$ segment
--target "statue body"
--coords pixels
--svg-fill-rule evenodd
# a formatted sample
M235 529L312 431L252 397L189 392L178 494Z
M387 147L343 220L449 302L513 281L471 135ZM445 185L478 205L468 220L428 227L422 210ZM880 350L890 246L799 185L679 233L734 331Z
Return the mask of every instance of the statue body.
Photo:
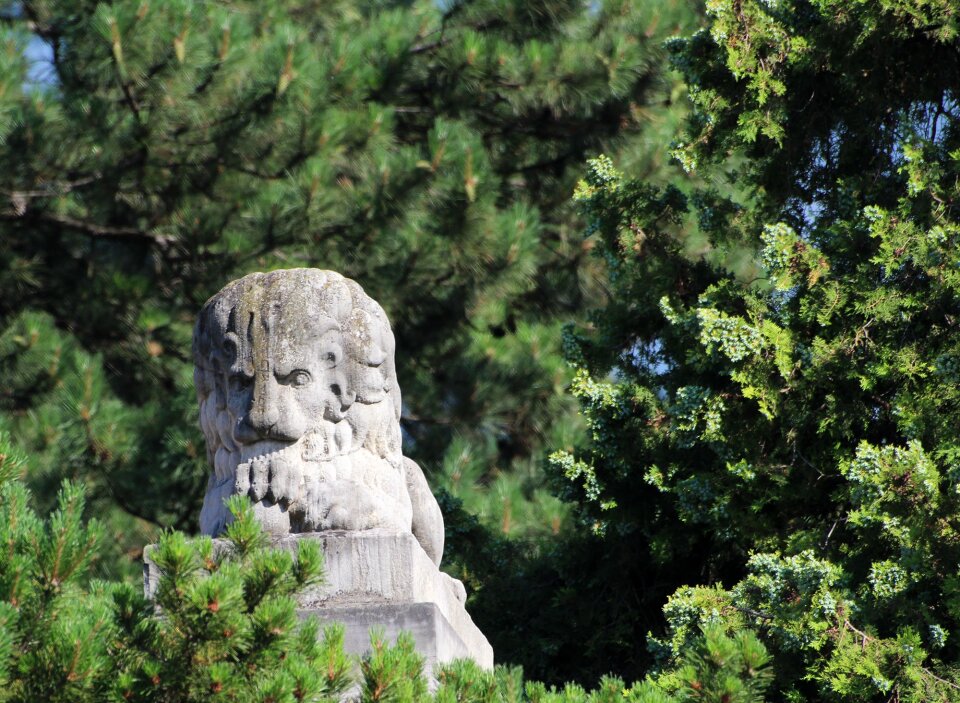
M249 495L262 525L275 535L336 530L353 531L382 528L412 533L430 558L438 565L443 551L443 517L418 465L402 455L399 420L401 401L394 365L395 341L384 311L354 282L334 272L309 268L251 274L227 285L204 305L194 330L195 381L200 408L200 420L212 469L201 514L201 532L214 536L222 533L229 519L223 500L232 495Z

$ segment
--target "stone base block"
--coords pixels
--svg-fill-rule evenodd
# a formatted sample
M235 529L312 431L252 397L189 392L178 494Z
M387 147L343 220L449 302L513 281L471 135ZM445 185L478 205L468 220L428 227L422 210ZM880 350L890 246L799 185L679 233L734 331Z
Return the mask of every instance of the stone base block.
M325 583L302 594L298 601L301 616L315 615L323 621L345 623L345 648L352 653L361 654L369 650L369 630L374 627L382 628L391 642L401 630L412 632L418 650L426 659L428 675L435 665L459 658L471 658L484 668L493 668L493 649L464 608L465 592L461 583L440 571L427 555L412 534L382 529L360 531L333 531L288 535L274 540L274 546L295 551L301 540L320 541L325 558ZM145 550L144 579L147 596L153 595L159 574ZM226 540L216 539L217 547L228 548Z
M334 607L302 610L298 611L301 617L316 616L320 621L342 623L345 629L344 648L348 653L362 655L370 651L370 630L377 628L383 630L386 640L392 643L401 632L412 633L418 651L425 659L424 671L428 673L435 671L437 665L457 659L470 658L478 660L477 654L471 650L434 603L421 603L392 604L388 603L360 605L351 607ZM492 650L487 662L480 662L488 668L492 667Z

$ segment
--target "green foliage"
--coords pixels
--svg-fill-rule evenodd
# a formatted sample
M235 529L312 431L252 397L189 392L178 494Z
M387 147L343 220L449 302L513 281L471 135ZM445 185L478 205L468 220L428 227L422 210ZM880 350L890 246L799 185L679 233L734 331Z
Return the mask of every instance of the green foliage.
M288 552L268 550L249 503L235 502L229 542L214 545L210 539L187 540L181 532L165 532L151 555L160 571L155 602L145 599L137 584L97 582L84 586L103 531L97 521L83 523L84 491L76 484L64 483L54 511L45 522L30 509L30 496L23 484L7 474L0 488L0 538L5 546L0 563L0 671L4 684L0 701L83 701L333 700L351 684L352 660L343 653L343 628L329 626L321 638L317 622L298 623L293 595L319 580L323 562L316 542L304 542L295 557ZM23 462L6 437L0 436L0 454L5 468Z
M362 661L360 667L363 686L362 703L375 703L381 701L388 703L409 703L425 700L427 693L427 683L422 674L424 659L416 653L413 638L407 633L400 633L394 646L390 646L381 632L371 632L371 652Z
M110 609L101 591L87 595L79 585L95 554L95 548L103 533L98 522L82 523L83 491L79 486L65 483L58 494L55 510L47 521L42 520L31 510L29 494L22 483L7 476L0 484L0 542L4 545L0 568L0 677L5 683L0 695L1 700L40 700L59 701L94 700L95 682L107 673L103 639L110 622ZM4 468L24 463L6 437L0 435L0 455Z
M675 154L707 185L680 193L616 171L607 160L594 160L576 196L610 270L613 295L590 329L569 330L565 349L578 374L574 387L592 442L554 457L553 473L584 527L592 527L606 567L575 581L580 592L614 591L616 607L598 621L639 623L610 637L633 643L648 629L650 657L660 668L676 666L700 626L756 629L772 654L776 701L944 701L960 699L957 668L958 505L956 429L960 420L956 350L960 125L956 10L949 2L720 1L708 3L709 27L669 46L696 108ZM643 623L642 614L665 603L663 621ZM626 643L614 657L632 667L637 656Z
M129 551L138 556L141 546L156 538L157 530L144 516L178 524L175 501L165 507L162 491L167 490L202 496L203 452L191 429L183 433L173 419L177 413L196 418L195 404L188 401L192 380L187 373L181 376L175 401L142 408L126 406L109 383L100 357L83 351L72 336L59 330L48 314L25 312L13 318L0 334L0 372L8 382L0 400L0 428L4 428L29 453L26 481L42 497L41 509L48 510L62 479L83 480L89 497L88 511L103 517L110 539L104 541L100 571L104 574L133 572ZM158 457L158 465L146 472L136 458L150 453ZM169 450L175 450L185 461L171 467Z
M628 690L619 679L605 677L594 692L570 683L562 691L524 680L520 668L501 667L487 672L468 659L441 665L435 673L438 688L432 695L411 635L402 632L391 645L380 632L372 632L370 652L358 662L344 653L344 626L331 624L321 633L316 618L300 621L296 613L296 594L321 582L322 560L318 541L301 541L296 554L269 548L248 500L237 498L230 503L233 520L226 540L188 539L180 532L166 531L149 554L159 573L152 601L141 595L139 584L96 582L85 588L84 580L102 534L99 523L82 521L84 499L81 487L66 482L59 493L58 506L48 520L39 519L30 506L30 493L16 477L25 462L4 435L0 434L0 599L0 701L149 701L186 703L190 701L289 702L342 700L357 677L359 701L462 703L613 703L626 696L641 703L680 703L653 679ZM707 630L680 670L662 678L679 677L708 700L754 700L738 692L762 690L763 649L748 632L733 638Z
M680 700L703 701L713 703L745 703L762 700L772 674L767 667L769 657L764 647L750 630L744 630L731 637L727 636L719 624L704 630L703 635L685 655L683 665L675 675L681 681Z
M355 279L384 306L396 331L407 452L442 481L464 451L471 456L470 484L446 486L489 524L515 538L561 532L567 511L543 489L542 446L573 446L578 428L559 345L559 325L602 295L598 268L578 241L579 219L568 201L583 156L607 148L657 179L664 159L659 132L668 132L682 112L663 65L662 39L694 19L684 3L574 2L570 0L418 2L196 2L41 0L0 3L0 153L2 193L0 255L1 370L16 382L0 396L0 423L31 455L30 483L48 503L62 477L83 480L113 539L104 572L114 573L163 527L194 528L207 469L195 417L189 356L191 324L202 303L228 281L250 271L299 266L329 267ZM647 109L655 103L671 108L653 119Z

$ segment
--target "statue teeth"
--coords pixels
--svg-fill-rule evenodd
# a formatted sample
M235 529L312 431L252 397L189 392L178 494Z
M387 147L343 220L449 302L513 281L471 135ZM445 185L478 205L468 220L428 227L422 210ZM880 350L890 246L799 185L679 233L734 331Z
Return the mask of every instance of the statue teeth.
M337 454L345 454L349 452L351 448L352 438L352 429L349 423L345 422L341 422L336 425L334 432L334 438L337 451Z
M249 464L250 470L250 496L255 501L260 501L266 496L269 488L269 475L270 461L268 457L261 455L253 459Z
M265 440L252 444L240 446L240 457L242 462L249 462L259 457L263 457L278 453L283 451L292 445L290 442L281 442L273 440Z

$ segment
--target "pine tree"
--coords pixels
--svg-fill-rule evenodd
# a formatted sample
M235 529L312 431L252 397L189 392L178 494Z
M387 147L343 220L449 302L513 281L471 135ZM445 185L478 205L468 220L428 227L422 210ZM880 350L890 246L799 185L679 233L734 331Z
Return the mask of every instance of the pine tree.
M189 539L179 531L166 531L150 555L160 573L152 601L146 599L137 584L91 580L91 567L104 532L96 521L84 522L84 490L77 484L65 483L59 493L57 507L48 520L40 519L32 508L32 497L20 478L28 462L0 433L0 591L0 701L84 703L88 701L289 703L343 700L355 682L362 702L506 703L612 703L626 696L638 703L679 703L677 681L697 682L688 688L715 700L732 692L731 703L753 703L740 692L762 691L764 650L748 632L735 641L707 630L702 641L694 640L695 649L683 669L627 689L619 678L605 677L595 692L570 684L561 691L523 680L519 667L485 671L469 660L443 664L435 673L438 689L430 695L423 662L410 635L402 633L392 644L373 631L370 651L359 661L343 652L343 626L328 625L321 634L316 619L298 620L294 596L322 579L322 561L317 542L303 541L296 554L264 547L267 541L246 498L235 496L230 506L234 516L225 539L216 545L209 538Z
M676 157L713 187L658 189L598 158L577 193L610 266L615 292L592 330L570 330L566 349L578 369L574 385L593 441L579 451L554 455L554 471L584 524L596 532L566 572L581 593L606 588L617 594L616 606L594 620L617 625L636 614L638 626L614 630L621 642L607 641L618 660L633 661L641 628L651 630L647 659L668 667L689 650L701 624L714 622L732 633L753 626L768 644L776 673L776 701L950 701L960 699L957 659L957 433L957 273L960 46L955 2L736 1L711 3L709 28L671 45L695 105L693 119L677 140ZM663 604L663 620L640 620Z
M265 548L266 540L246 499L233 502L234 519L227 536L230 548L215 551L209 538L190 541L180 532L165 532L152 555L161 573L154 602L146 600L139 584L91 580L91 564L98 555L104 529L97 521L83 522L84 490L76 483L64 483L57 497L57 507L48 520L41 520L32 509L30 492L17 477L28 462L0 434L0 539L4 545L0 566L0 700L74 703L112 701L200 701L335 700L352 682L352 660L343 653L343 627L331 626L321 635L315 619L299 625L293 595L321 578L322 560L316 543L302 543L297 555Z
M693 16L683 3L583 2L574 0L421 2L240 2L33 0L3 3L0 111L0 229L0 312L4 347L0 368L17 382L0 395L0 422L31 455L30 481L48 502L63 475L91 482L98 506L122 511L108 520L121 548L135 555L153 526L194 526L206 470L193 412L188 349L192 319L204 300L229 280L253 270L307 265L335 269L359 281L387 310L396 332L408 452L437 475L467 446L482 486L499 474L524 477L510 485L509 510L491 498L489 522L523 534L555 532L565 513L542 491L538 458L543 444L572 446L577 428L558 345L560 324L602 293L597 268L582 245L569 196L584 156L603 148L658 173L663 148L650 137L671 118L651 118L647 105L674 100L663 76L661 41Z

